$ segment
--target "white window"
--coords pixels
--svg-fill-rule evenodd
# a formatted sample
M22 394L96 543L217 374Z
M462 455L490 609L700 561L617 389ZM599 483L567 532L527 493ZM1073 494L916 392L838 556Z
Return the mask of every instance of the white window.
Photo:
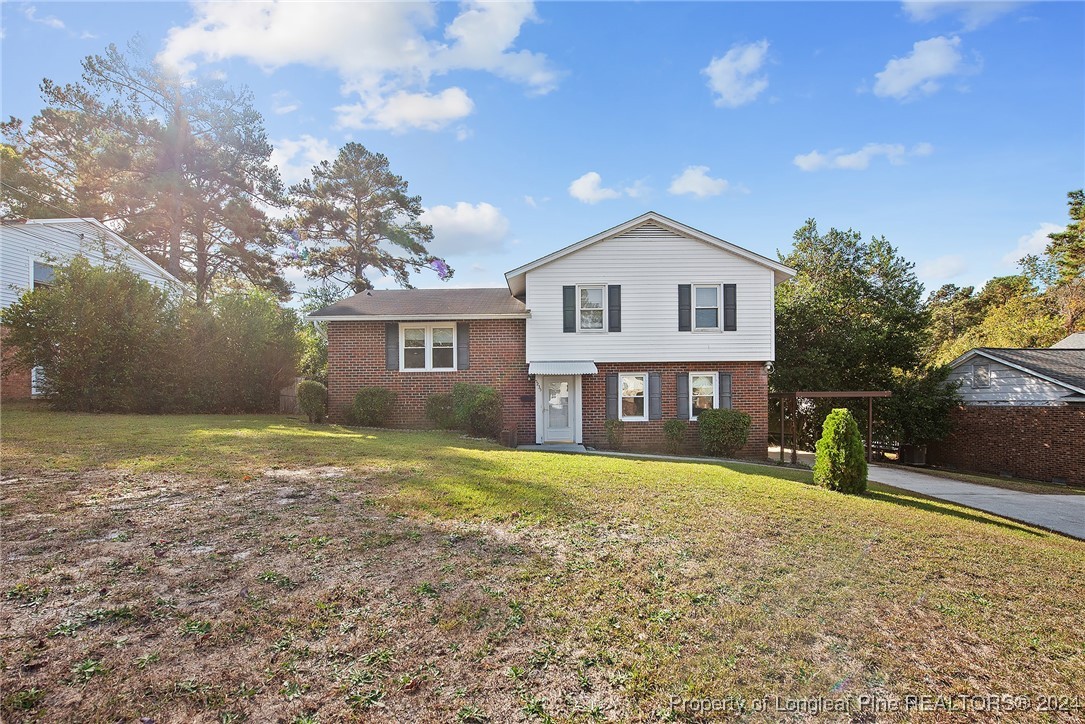
M714 409L719 407L719 392L718 375L714 372L694 372L689 374L689 407L691 419L696 419L700 411L707 409Z
M39 260L34 260L32 263L32 288L35 289L52 286L55 282L55 270L53 265Z
M44 368L40 366L36 366L31 369L31 392L32 396L40 396L44 394L44 385L45 381Z
M694 322L693 326L695 330L715 330L720 328L720 285L693 285L694 307Z
M605 285L578 286L578 330L583 331L604 331L605 305L606 289Z
M620 374L619 379L619 417L623 420L640 421L647 420L647 374Z
M986 388L990 387L990 378L989 365L985 364L973 364L972 388Z
M401 335L401 370L444 371L454 370L456 366L455 353L455 325L432 324L434 325L403 325Z

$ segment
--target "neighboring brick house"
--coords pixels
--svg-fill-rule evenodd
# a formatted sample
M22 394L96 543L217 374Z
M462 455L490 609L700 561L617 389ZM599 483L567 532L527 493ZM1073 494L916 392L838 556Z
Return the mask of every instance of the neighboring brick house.
M663 422L675 418L691 421L685 448L697 450L696 417L702 408L731 407L750 413L752 426L744 457L764 458L767 445L767 363L775 359L774 287L795 275L789 267L651 212L506 273L508 289L397 290L365 292L309 315L311 319L326 322L329 345L329 393L332 416L341 415L360 386L377 385L398 392L393 426L425 427L424 407L429 394L448 391L459 381L493 385L502 395L505 430L513 431L521 444L577 443L606 446L605 420L624 420L624 448L649 450L663 447Z
M1085 334L1078 333L1047 349L1015 349L981 348L970 350L950 363L952 370L950 379L957 382L962 405L951 412L952 432L944 440L928 445L928 463L952 468L1085 486Z
M48 219L4 219L0 227L0 309L13 304L26 290L51 285L54 265L77 256L84 256L93 264L121 262L150 283L183 291L182 283L98 220L91 218L52 218ZM28 399L38 393L36 381L40 371L15 367L11 361L13 348L6 344L7 330L0 327L0 344L4 348L0 365L0 400Z

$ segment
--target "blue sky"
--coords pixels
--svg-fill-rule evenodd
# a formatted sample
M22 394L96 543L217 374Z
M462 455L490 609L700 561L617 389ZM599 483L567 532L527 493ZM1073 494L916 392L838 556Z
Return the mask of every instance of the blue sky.
M854 2L437 4L23 3L3 3L2 113L28 119L40 108L39 80L75 81L81 57L138 35L160 59L192 75L217 74L254 91L286 181L294 181L349 139L386 154L422 200L438 235L434 248L456 269L455 286L498 286L509 269L651 209L770 257L790 246L792 233L806 220L887 237L913 262L929 290L943 283L980 284L991 276L1012 272L1022 251L1042 249L1047 232L1066 224L1065 193L1085 184L1085 3ZM429 272L415 279L419 287L442 284Z

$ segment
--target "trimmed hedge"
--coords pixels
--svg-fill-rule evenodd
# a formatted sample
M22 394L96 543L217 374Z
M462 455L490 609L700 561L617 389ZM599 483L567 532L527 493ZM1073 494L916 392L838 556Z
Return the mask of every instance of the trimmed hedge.
M672 454L677 454L680 450L688 425L686 421L678 419L673 419L663 423L663 430L665 441L665 446L668 452Z
M844 408L835 408L824 421L822 438L816 443L816 454L813 476L815 483L831 490L854 494L861 494L866 492L868 470L863 443L856 421L849 410Z
M453 384L451 395L453 416L456 426L472 435L495 438L501 433L502 422L501 399L496 390L488 386L464 383Z
M352 406L346 411L345 418L348 425L352 426L375 427L384 427L390 417L393 405L397 396L394 391L379 387L361 387L356 394Z
M707 409L700 412L697 418L702 449L705 454L711 456L732 457L747 443L751 419L749 415L741 411L729 409Z
M309 422L314 423L323 422L326 414L327 396L327 388L320 382L313 380L303 380L297 384L296 393L299 411L307 415Z

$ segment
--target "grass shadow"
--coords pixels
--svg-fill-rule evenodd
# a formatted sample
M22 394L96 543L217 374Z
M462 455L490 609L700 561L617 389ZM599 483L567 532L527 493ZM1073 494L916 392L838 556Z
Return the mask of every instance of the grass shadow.
M1016 523L996 514L976 509L970 509L962 504L945 501L880 483L876 483L877 488L869 488L866 497L877 501L974 522L992 525L1016 532L1024 533L1036 537L1044 537L1048 534L1058 532L1036 527L1026 527Z

